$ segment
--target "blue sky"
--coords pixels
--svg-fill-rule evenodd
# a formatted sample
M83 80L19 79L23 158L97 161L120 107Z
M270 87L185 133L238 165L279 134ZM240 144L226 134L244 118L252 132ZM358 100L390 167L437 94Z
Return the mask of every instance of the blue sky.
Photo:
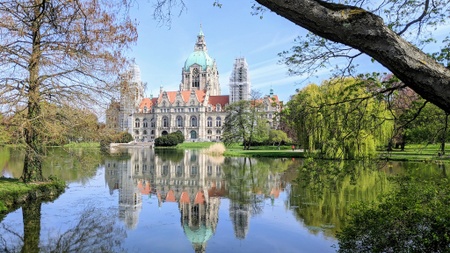
M318 78L306 80L305 76L288 76L287 67L278 63L279 58L277 54L292 47L294 39L299 35L306 34L306 30L271 12L266 12L263 18L251 15L253 1L224 1L222 8L212 6L213 1L198 1L186 1L187 10L179 16L175 15L172 20L170 27L159 24L153 18L153 6L149 3L141 3L133 8L131 15L139 22L138 31L139 37L129 54L140 67L142 80L147 83L146 97L159 94L159 86L163 86L164 90L177 90L181 81L181 70L186 59L193 50L201 24L204 33L209 55L216 60L219 71L222 94L229 94L228 82L235 58L240 57L245 57L249 66L252 89L258 90L264 95L268 94L271 87L284 103L300 88L311 82L319 83L331 76L329 72L325 70L319 74ZM367 59L360 62L364 72L387 71L377 63L373 63Z

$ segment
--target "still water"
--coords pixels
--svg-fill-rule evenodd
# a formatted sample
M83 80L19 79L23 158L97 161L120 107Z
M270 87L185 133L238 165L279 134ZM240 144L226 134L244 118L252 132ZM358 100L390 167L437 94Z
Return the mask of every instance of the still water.
M398 165L372 165L382 169L367 169L368 165L359 163L351 165L351 171L341 172L347 167L341 164L323 165L322 173L313 173L308 167L303 160L283 159L258 159L213 157L198 151L183 150L157 151L146 149L131 149L108 156L101 156L98 151L50 149L44 168L44 176L55 175L67 181L68 187L65 192L52 202L30 204L6 215L0 223L0 252L55 252L335 252L337 248L335 234L343 225L345 216L352 203L359 200L374 200L392 187L386 175L400 172ZM22 157L18 151L0 150L0 164L3 176L20 178Z

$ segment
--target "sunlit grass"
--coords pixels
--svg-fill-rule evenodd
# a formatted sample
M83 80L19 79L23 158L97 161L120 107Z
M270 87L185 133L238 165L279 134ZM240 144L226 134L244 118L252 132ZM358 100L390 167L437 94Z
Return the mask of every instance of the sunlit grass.
M389 152L385 151L380 151L380 157L391 160L401 160L420 161L441 160L450 160L450 144L446 144L446 155L439 155L441 151L440 148L440 144L407 144L403 151L399 149L395 149Z
M176 148L185 149L197 149L208 148L215 143L213 142L186 142L188 141L181 143L176 146Z

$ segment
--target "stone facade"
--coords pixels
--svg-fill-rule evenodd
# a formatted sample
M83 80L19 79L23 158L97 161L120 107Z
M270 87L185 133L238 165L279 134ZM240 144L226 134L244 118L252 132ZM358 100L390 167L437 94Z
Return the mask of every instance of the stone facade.
M182 69L180 86L178 91L166 91L161 87L158 97L142 98L144 85L140 77L140 68L134 63L129 73L125 77L122 84L120 102L112 101L106 112L106 127L119 131L126 131L132 134L135 140L144 142L152 140L166 134L179 131L184 134L186 141L220 141L222 134L222 128L226 116L225 107L232 102L250 99L250 81L247 64L244 58L237 58L230 79L230 95L221 95L221 90L219 82L219 74L215 60L208 55L204 33L200 29L193 51L186 60ZM260 101L266 105L268 123L273 127L277 127L275 116L281 109L281 103L276 95L270 94Z

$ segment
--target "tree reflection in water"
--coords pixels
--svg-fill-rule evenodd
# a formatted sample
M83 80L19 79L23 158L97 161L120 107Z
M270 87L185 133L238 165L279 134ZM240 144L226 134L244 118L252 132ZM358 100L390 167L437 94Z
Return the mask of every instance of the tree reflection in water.
M115 213L111 210L107 210L91 206L84 209L80 216L76 225L61 234L52 235L47 242L40 242L41 202L36 202L27 204L23 206L24 225L24 231L23 236L11 226L3 225L2 230L4 231L0 236L0 251L3 252L66 252L118 252L122 251L121 244L126 235L125 229L116 224L116 216L107 214Z

